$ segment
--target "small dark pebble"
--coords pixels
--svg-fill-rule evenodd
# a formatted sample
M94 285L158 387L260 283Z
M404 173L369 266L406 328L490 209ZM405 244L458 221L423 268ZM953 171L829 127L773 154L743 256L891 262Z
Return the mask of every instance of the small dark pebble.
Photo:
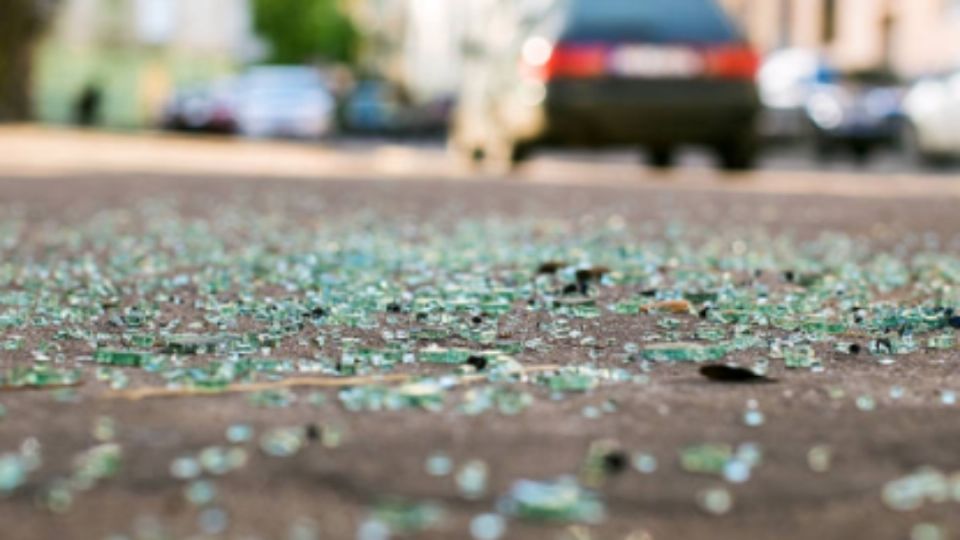
M313 423L309 423L305 428L305 436L310 440L316 440L320 439L321 431L320 427Z
M564 267L568 266L566 263L558 261L548 261L543 263L538 267L537 272L539 274L555 274Z
M626 470L629 461L627 455L622 451L616 450L606 453L603 457L603 468L605 473L609 475L613 475L621 473Z
M578 282L598 281L606 274L610 272L609 268L600 266L596 267L577 270L575 275Z
M485 369L488 364L488 361L486 357L477 355L473 355L468 358L465 363L474 367L477 371L481 371Z
M699 371L701 375L712 381L719 382L746 383L760 383L775 382L775 380L765 376L756 373L750 369L722 364L712 364L701 367Z

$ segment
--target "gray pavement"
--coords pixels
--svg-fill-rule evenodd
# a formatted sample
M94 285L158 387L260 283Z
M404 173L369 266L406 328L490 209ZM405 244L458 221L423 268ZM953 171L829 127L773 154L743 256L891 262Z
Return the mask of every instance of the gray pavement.
M0 499L0 538L315 538L381 540L386 537L471 539L470 524L480 514L503 513L507 539L556 540L741 539L943 539L960 533L958 431L958 347L928 348L927 338L951 333L942 312L927 314L932 328L916 322L916 348L868 353L879 335L900 347L906 326L874 324L891 313L960 302L960 188L952 178L907 171L793 170L789 155L753 174L730 176L712 170L694 153L670 174L650 171L627 154L545 156L518 177L488 178L458 170L439 147L355 144L344 147L54 131L29 127L1 132L0 178L0 317L23 310L25 320L0 326L0 371L31 365L80 370L82 384L71 391L0 390L0 454L40 446L43 463ZM64 337L92 331L114 346L175 318L193 333L217 333L213 307L247 300L263 310L239 316L230 333L266 332L276 303L322 299L321 319L349 307L377 325L296 324L263 355L332 369L349 343L380 349L401 335L455 328L463 334L399 340L419 355L431 346L477 348L474 328L491 330L497 343L528 343L512 355L522 368L625 370L627 381L605 375L588 391L553 392L536 376L468 385L460 367L419 362L371 374L455 378L441 409L351 410L332 378L269 395L242 388L235 392L134 400L124 390L163 390L166 377L222 359L213 354L187 355L157 371L132 367L96 368L90 339ZM691 362L644 363L641 356L655 341L696 340L716 329L747 344L722 358L747 367L767 359L774 384L729 385L708 382ZM562 475L576 476L604 506L603 519L516 517L505 503L518 480L548 481ZM419 317L412 298L439 294L435 284L448 285L447 294L511 291L507 312L450 312L447 318ZM694 471L680 457L693 446L746 444L755 453L746 479L717 470ZM778 325L738 321L735 301L714 316L702 305L705 292L741 293L750 310L782 305L794 310ZM111 443L122 453L120 469L103 472L88 488L67 487L90 450ZM208 462L193 481L171 473L173 460L228 446L243 462L225 472ZM459 406L489 388L531 396L514 415L491 410L471 417ZM598 315L570 311L581 304L573 269L537 278L538 267L554 260L610 274L585 288ZM696 299L690 310L610 310L622 302L649 302L672 287ZM818 362L797 368L773 353L772 340L790 338L809 345ZM259 438L277 428L290 429L299 446L288 458L270 455ZM474 460L488 471L482 491L465 495L455 473ZM843 331L811 340L792 329L792 316L808 324L842 321ZM592 448L612 443L618 450L597 479L588 466ZM155 319L142 331L124 327L132 306L146 306ZM438 453L450 457L454 473L428 474L426 462ZM228 442L224 432L238 423L254 429L251 441ZM657 469L641 473L630 462L637 452L657 458ZM258 383L319 376L311 372L262 374ZM87 300L97 298L65 323L44 324ZM430 521L413 511L428 502L444 516ZM906 487L884 500L892 482L906 477ZM382 290L396 296L396 308L380 302ZM745 420L749 409L762 411L763 422ZM44 301L22 301L40 290ZM159 342L146 348L167 356Z

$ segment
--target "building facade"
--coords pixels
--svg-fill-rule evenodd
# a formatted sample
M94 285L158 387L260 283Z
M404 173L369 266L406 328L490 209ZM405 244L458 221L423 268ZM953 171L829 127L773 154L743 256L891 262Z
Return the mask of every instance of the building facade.
M460 74L462 45L469 23L470 8L482 0L351 0L346 3L348 11L364 35L360 62L363 70L397 83L415 101L425 101L448 94L457 87Z
M250 0L65 0L52 30L38 52L34 91L37 114L41 120L56 123L70 123L79 96L89 87L96 87L101 95L100 123L114 127L147 127L154 123L160 109L174 88L185 84L205 82L232 72L258 52L258 44L253 34Z
M517 10L532 4L547 4L555 0L346 0L345 6L364 36L364 46L361 52L361 63L368 72L385 78L403 89L412 101L421 103L449 98L458 90L463 68L465 48L477 38L477 34L502 35L502 22L509 19Z
M960 0L723 0L727 8L739 19L753 42L764 52L784 47L801 47L821 50L838 68L852 70L887 68L908 77L960 67Z

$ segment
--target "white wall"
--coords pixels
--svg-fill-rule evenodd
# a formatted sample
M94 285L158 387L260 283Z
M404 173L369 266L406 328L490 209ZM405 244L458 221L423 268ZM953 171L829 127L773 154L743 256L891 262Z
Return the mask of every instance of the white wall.
M221 54L241 58L251 49L253 40L250 0L65 0L55 29L56 37L78 47L93 47L103 43L105 30L112 25L123 30L122 35L113 37L120 43L105 43L109 46L148 46L164 48L188 49L200 53Z

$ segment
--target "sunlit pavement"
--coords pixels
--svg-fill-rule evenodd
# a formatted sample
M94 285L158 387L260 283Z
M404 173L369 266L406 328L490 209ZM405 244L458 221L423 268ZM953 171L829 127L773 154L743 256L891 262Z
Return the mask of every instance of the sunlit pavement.
M333 140L316 143L281 141L253 141L230 138L189 136L154 133L130 134L31 126L0 127L0 175L30 178L57 177L74 174L127 174L134 181L138 173L203 176L227 176L238 179L271 177L307 180L342 179L415 179L484 180L566 185L614 185L620 187L772 193L823 194L858 197L959 197L960 193L957 170L930 171L917 169L894 152L881 152L864 167L843 156L828 164L817 164L804 149L775 149L762 159L759 171L743 174L727 174L714 169L709 155L690 151L682 155L677 168L660 172L643 166L641 152L551 152L537 157L508 178L482 176L451 157L440 142L402 143L371 140Z

